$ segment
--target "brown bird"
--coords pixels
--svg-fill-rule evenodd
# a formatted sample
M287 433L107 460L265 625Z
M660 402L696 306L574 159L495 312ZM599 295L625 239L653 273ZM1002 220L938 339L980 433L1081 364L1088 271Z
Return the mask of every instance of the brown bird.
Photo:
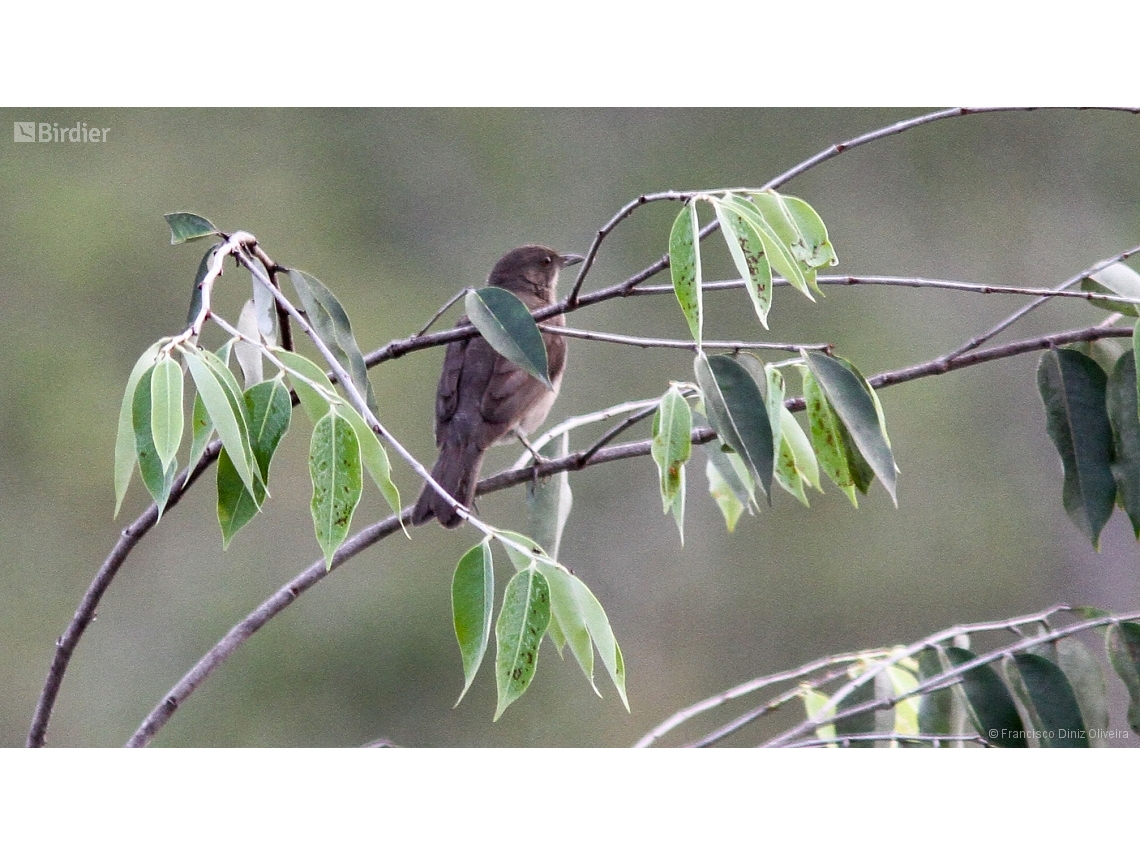
M480 335L448 344L437 393L435 438L439 453L432 477L462 505L471 507L483 458L492 445L509 441L514 434L526 435L543 423L560 389L566 358L565 337L543 332L552 390L496 351ZM511 250L496 263L486 283L513 292L532 312L555 304L559 270L584 260L576 254L561 254L544 246L530 245ZM463 518L429 485L425 485L413 510L412 523L416 526L435 516L446 529L458 526ZM545 320L546 324L564 325L563 314ZM459 320L459 326L468 323L466 315Z

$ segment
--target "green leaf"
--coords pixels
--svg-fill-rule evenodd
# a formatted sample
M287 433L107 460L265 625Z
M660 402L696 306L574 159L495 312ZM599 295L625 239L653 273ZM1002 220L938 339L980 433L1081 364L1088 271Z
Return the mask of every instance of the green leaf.
M738 521L746 507L734 489L721 474L710 457L706 463L706 475L709 485L709 492L720 510L724 518L728 532L733 532Z
M1132 622L1122 622L1109 625L1105 639L1106 648L1109 661L1127 689L1130 700L1127 712L1127 721L1133 732L1140 735L1140 624Z
M177 212L163 215L171 230L171 244L174 245L208 236L221 234L219 230L208 220L196 214L185 212Z
M1136 537L1140 539L1140 420L1138 416L1137 375L1134 354L1129 351L1120 357L1107 381L1105 395L1109 421L1112 430L1114 453L1110 467L1117 489L1117 499L1130 519Z
M795 258L807 268L812 269L836 265L838 261L824 222L810 205L800 198L784 195L770 190L754 195L752 201L763 213L781 238L786 240ZM779 216L769 216L769 212L778 205Z
M242 481L227 450L223 448L219 455L216 470L217 504L216 509L223 540L223 549L227 549L235 534L256 516L265 498L266 488L259 482L255 482L253 486L254 492L251 494Z
M807 718L812 721L817 721L821 719L830 717L831 699L826 695L814 689L804 687L801 692ZM833 741L836 736L836 723L831 723L815 728L815 733L818 739ZM829 747L837 747L833 742Z
M861 376L844 363L819 352L803 350L801 354L834 411L848 432L856 447L874 474L878 476L897 508L896 486L897 468L881 422L879 411Z
M970 716L978 734L991 744L1000 747L1027 747L1026 731L1011 695L999 676L987 665L980 665L962 672L960 687ZM945 668L963 666L977 658L968 651L957 647L940 648L948 663Z
M896 703L894 707L893 729L897 734L915 735L921 733L918 724L920 700L913 695ZM892 665L876 678L880 682L885 677L890 689L889 696L893 698L909 694L917 687L918 681L914 673L908 668Z
M336 408L328 412L314 427L310 448L310 474L313 486L311 509L317 539L324 553L326 567L330 567L334 553L347 537L353 514L362 495L362 479L360 445L350 422L339 413Z
M183 411L183 382L181 365L167 353L157 361L151 374L151 423L154 446L164 470L173 464L182 438L184 428Z
M772 303L772 279L770 266L764 252L764 243L755 226L739 210L724 204L720 199L712 198L712 203L734 263L742 278L757 315L764 327L768 328L767 317ZM730 194L726 199L734 199Z
M837 737L870 733L876 731L876 714L873 709L840 719L835 722L835 733ZM842 699L836 707L835 712L841 713L876 699L875 680L870 680L856 688ZM850 744L856 747L874 747L875 742L865 741L857 741Z
M1062 670L1047 658L1031 653L1021 652L1004 661L1010 683L1018 693L1034 727L1041 747L1088 747L1087 731L1076 696Z
M488 647L492 622L494 591L494 579L493 560L489 539L485 539L466 553L456 565L452 586L452 599L454 627L461 654L465 678L465 684L455 706L459 704L472 684Z
M359 441L362 461L374 482L392 511L399 517L403 513L399 492L391 478L390 461L378 435L370 428L363 418L351 405L344 403L337 411L351 423Z
M573 504L568 472L564 471L546 478L534 479L528 482L526 498L528 511L529 531L534 541L541 545L547 555L556 560L559 553L561 538ZM561 433L536 450L544 457L561 457L568 454L569 444L568 433Z
M550 622L549 588L545 576L535 568L518 572L507 585L496 627L496 671L498 699L494 720L498 720L509 705L519 698L529 686L536 671L539 646Z
M593 679L593 653L588 644L592 641L627 711L629 706L626 690L624 661L617 641L603 607L583 581L560 565L554 566L542 565L541 570L548 582L552 611L571 649L595 691L600 696Z
M1114 294L1133 300L1140 300L1140 274L1123 263L1117 262L1081 280L1081 289L1087 293ZM1140 315L1140 306L1134 303L1098 299L1090 302L1106 312L1117 312L1133 317Z
M719 481L724 483L732 492L741 505L751 513L756 506L754 480L739 455L733 451L724 451L719 442L709 442L701 446L705 453L709 464L713 466L717 473Z
M247 300L240 313L237 328L245 338L236 340L233 347L235 356L242 371L246 389L264 380L264 371L262 349L259 343L260 333L257 327L256 311L252 300Z
M809 503L804 488L805 483L820 491L819 467L809 439L793 415L786 409L781 409L780 415L781 425L780 450L775 462L775 476L778 483L807 507Z
M120 408L115 449L114 485L116 497L115 516L117 516L134 470L137 459L137 443L133 420L133 407L136 390L143 375L154 365L155 357L165 340L159 340L146 349L136 362L130 373Z
M1107 731L1109 727L1109 717L1107 705L1107 685L1100 664L1092 655L1085 644L1075 637L1068 636L1056 640L1052 645L1056 663L1064 673L1076 696L1087 731L1090 745L1094 747L1107 746Z
M793 252L789 241L780 235L780 230L785 229L785 225L776 219L782 215L777 211L763 212L755 202L766 194L760 194L756 199L750 200L736 197L729 203L753 225L762 241L765 254L772 268L810 299L815 300L803 271ZM792 229L787 229L786 234L791 235Z
M276 344L278 341L278 316L276 308L276 298L262 280L270 280L268 272L261 261L255 257L249 257L248 262L251 266L251 276L252 298L257 330L266 342Z
M314 425L329 411L331 405L330 398L334 401L343 400L323 370L309 359L297 353L277 348L272 348L273 355L288 369L293 390L297 393L300 405Z
M856 480L842 424L823 391L805 365L803 371L803 388L811 435L811 444L817 458L819 467L848 497L854 507L858 505L855 489Z
M1070 518L1089 539L1095 548L1099 548L1099 535L1112 512L1116 496L1116 485L1111 468L1113 453L1112 431L1106 407L1106 377L1100 367L1090 358L1071 350L1051 350L1042 355L1037 374L1039 391L1045 407L1048 432L1061 458L1064 471L1063 505Z
M669 241L669 256L671 277L675 293L694 340L699 346L702 340L703 320L703 301L699 233L699 223L696 210L696 200L692 199L682 208L672 226Z
M659 470L659 484L664 513L670 513L680 502L683 514L684 490L684 465L691 457L691 440L692 416L689 406L676 386L672 384L661 400L654 418L651 454ZM678 522L683 540L683 517Z
M369 378L363 356L353 334L348 316L342 305L327 287L313 276L298 270L289 270L290 279L299 297L310 324L323 343L332 351L338 362L347 372L372 413L378 416L378 409L374 391Z
M154 370L153 365L145 371L135 388L132 405L132 420L136 443L136 454L142 479L158 507L160 517L169 496L173 482L175 466L173 462L168 466L163 467L153 441L152 421L151 380Z
M204 405L225 449L229 451L231 459L242 482L250 493L254 494L253 458L245 416L245 408L235 380L224 363L210 351L200 351L193 347L184 347L182 352Z
M951 687L922 694L920 701L918 719L919 732L924 734L956 736L964 733L966 710L957 693ZM924 682L942 673L943 667L937 648L925 648L917 656L920 680ZM948 742L945 747L954 745Z
M553 388L548 373L547 353L542 336L528 308L518 297L504 289L491 286L467 292L465 299L466 314L487 342L499 353L548 387Z
M200 395L195 393L191 419L192 436L188 467L192 470L201 458L214 433L214 427ZM232 345L232 339L226 341L217 353L223 363L227 362Z
M706 403L709 421L719 437L739 454L757 483L770 498L774 461L772 430L768 420L766 404L754 379L742 365L728 356L717 355L710 358L701 353L695 358L695 373Z

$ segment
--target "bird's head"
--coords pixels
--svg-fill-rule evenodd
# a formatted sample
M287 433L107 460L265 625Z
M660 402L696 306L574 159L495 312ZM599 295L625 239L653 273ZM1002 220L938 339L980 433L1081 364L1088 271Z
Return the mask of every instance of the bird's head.
M528 245L511 250L497 262L488 278L488 285L501 287L516 293L530 292L548 302L553 302L559 272L565 267L582 262L584 257L570 253L561 254L550 248L538 245Z

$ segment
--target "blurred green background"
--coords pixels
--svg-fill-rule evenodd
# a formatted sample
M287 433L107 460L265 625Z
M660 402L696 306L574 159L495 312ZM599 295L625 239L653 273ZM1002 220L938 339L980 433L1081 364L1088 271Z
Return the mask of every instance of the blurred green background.
M171 247L162 214L186 209L256 234L272 257L320 277L345 303L364 351L412 333L460 287L480 284L503 251L530 241L584 253L596 230L627 202L645 192L759 185L831 144L922 111L866 110L83 110L0 110L0 129L20 120L111 128L102 144L2 143L0 199L0 743L22 745L54 645L101 561L148 499L136 475L119 519L113 520L112 455L120 393L136 357L154 339L181 329L202 245ZM335 572L255 636L183 706L156 745L353 745L384 738L405 746L627 746L673 711L741 681L846 649L904 642L957 622L999 618L1066 601L1123 610L1140 604L1139 548L1118 513L1095 554L1060 508L1061 467L1046 437L1030 355L888 389L882 396L901 473L897 511L877 484L856 511L834 487L805 509L784 493L730 536L707 494L700 452L690 469L685 547L656 495L656 470L648 457L578 472L562 556L601 598L624 650L632 715L625 713L603 674L597 699L573 662L544 647L535 684L496 724L490 663L458 710L462 673L450 623L450 571L476 536L433 526L385 541ZM1139 240L1140 126L1135 116L1067 111L982 115L938 122L840 155L782 188L811 202L828 223L843 273L913 275L1045 288ZM49 745L121 745L169 687L234 623L319 555L308 512L307 426L301 416L283 443L266 511L223 553L212 501L212 471L128 558L71 663L49 731ZM777 292L770 339L831 342L868 374L940 355L1015 309L1015 298L879 287L834 288L816 305L787 289ZM691 355L572 341L567 379L550 421L665 390L668 380L690 378ZM431 349L386 364L371 372L385 422L424 462L433 460L432 409L441 351ZM617 282L662 256L676 206L660 203L637 211L605 242L586 289ZM676 302L670 296L608 302L574 315L572 326L643 335L686 336ZM764 338L742 292L708 296L706 336ZM1017 336L1090 324L1099 314L1084 304L1057 301L1011 330ZM479 509L495 525L522 526L520 491L485 497ZM248 278L228 272L218 300L233 317L248 291ZM719 237L706 250L706 278L733 275ZM356 513L357 528L386 513L374 490ZM394 476L407 502L420 489L410 469L396 462ZM488 474L515 459L513 446L491 454ZM723 716L695 723L688 736L713 728Z

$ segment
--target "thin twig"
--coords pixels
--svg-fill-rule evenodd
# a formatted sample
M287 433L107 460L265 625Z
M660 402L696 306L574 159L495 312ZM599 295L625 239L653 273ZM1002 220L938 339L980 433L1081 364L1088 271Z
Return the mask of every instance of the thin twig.
M682 349L695 352L700 349L694 340L679 340L637 337L543 324L538 324L539 328L545 332L579 339L628 345L643 348L663 348ZM797 353L802 349L811 350L827 350L833 346L827 343L803 344L772 342L703 340L701 346L706 349L735 351L762 350L776 350Z
M426 334L427 332L434 324L450 307L463 298L469 289L465 288L459 291L442 306L412 338L420 337Z

